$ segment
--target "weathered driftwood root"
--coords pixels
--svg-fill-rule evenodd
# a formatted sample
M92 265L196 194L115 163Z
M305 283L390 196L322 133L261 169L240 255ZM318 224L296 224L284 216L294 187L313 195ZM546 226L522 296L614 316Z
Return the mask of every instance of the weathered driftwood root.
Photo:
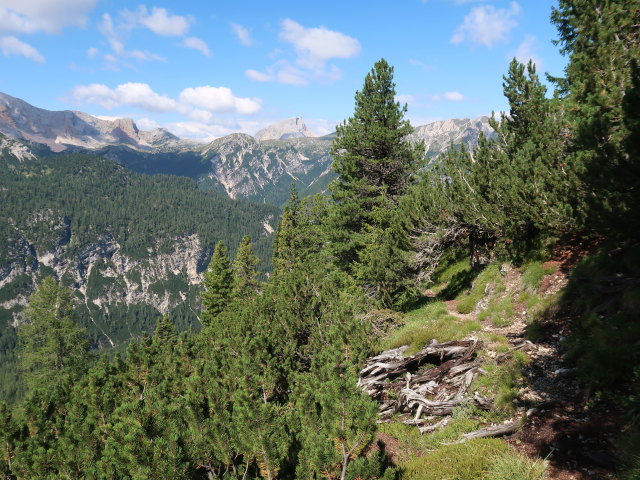
M411 375L408 380L409 385L425 384L431 381L440 382L451 369L465 363L474 356L479 347L479 341L453 341L440 344L436 341L432 342L416 354L406 357L403 354L407 347L402 347L383 352L379 355L368 360L366 366L360 373L360 378L358 384L363 390L375 399L380 399L384 391L393 387L390 383L402 376ZM420 374L416 373L427 364L436 365L436 368L430 368Z
M380 402L379 422L398 420L408 425L416 426L421 433L429 433L445 427L451 420L451 415L456 408L465 405L471 405L484 410L490 410L494 408L492 400L481 396L476 392L469 391L476 376L485 373L477 356L477 352L481 347L481 342L474 340L439 343L434 340L419 352L410 356L404 356L407 346L386 351L368 360L366 366L360 373L359 386L373 398ZM482 437L499 436L514 432L522 423L521 418L501 425L490 426L464 435L460 442ZM526 349L531 347L526 341L514 349Z
M481 346L481 342L474 340L439 343L434 340L419 352L410 356L404 356L407 346L386 351L368 360L366 366L360 373L359 386L373 398L380 402L380 421L390 421L396 414L413 415L413 421L406 417L402 421L427 429L431 428L431 422L423 421L422 416L449 416L457 406L464 404L471 404L483 409L493 408L491 401L476 394L470 396L467 392L481 368L475 357Z
M456 395L455 397L437 401L429 400L410 389L403 389L397 403L402 406L406 405L409 409L413 409L414 407L421 408L421 412L430 415L439 416L450 415L455 408L463 404L473 404L479 408L487 410L492 407L492 401L474 394L471 398L466 398Z

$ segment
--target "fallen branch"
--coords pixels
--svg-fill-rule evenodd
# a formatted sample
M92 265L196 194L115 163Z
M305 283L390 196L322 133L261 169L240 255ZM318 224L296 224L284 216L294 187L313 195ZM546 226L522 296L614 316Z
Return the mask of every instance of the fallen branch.
M497 437L512 433L519 429L522 424L522 419L519 418L499 425L490 426L463 435L462 439L455 443L463 443L467 441L479 438L492 437Z

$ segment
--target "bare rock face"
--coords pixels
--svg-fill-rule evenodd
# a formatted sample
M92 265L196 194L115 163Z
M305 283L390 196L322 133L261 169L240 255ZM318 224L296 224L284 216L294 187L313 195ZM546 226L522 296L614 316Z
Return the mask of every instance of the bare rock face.
M306 125L301 117L294 117L277 122L257 132L255 135L256 140L260 141L269 140L283 140L288 138L311 137L317 137Z
M119 306L123 309L143 305L153 308L159 314L166 314L189 298L194 298L212 251L202 246L198 235L194 233L173 238L169 248L161 248L157 245L149 245L146 256L136 258L122 252L121 245L108 233L80 247L70 242L72 234L69 220L48 210L35 213L29 221L29 226L45 223L53 237L46 248L28 236L30 231L11 226L6 263L0 267L0 289L18 280L35 285L45 272L62 281L76 292L77 302L85 307L87 316L95 331L99 332L97 342L101 345L115 346L123 338L117 339L109 333L109 326L103 324L104 319L97 314L98 310L109 311ZM0 309L13 311L13 325L22 322L22 307L27 305L29 291L0 301ZM192 309L197 310L198 305L187 302Z
M139 131L136 125L131 118L119 118L112 122L114 127L111 133L114 137L119 138L126 142L128 141L132 141L139 144L140 139L139 135Z
M477 144L480 132L489 138L494 132L489 123L489 117L485 116L474 119L452 119L435 122L421 126L415 128L414 133L409 136L409 140L416 143L423 140L425 144L425 150L427 157L434 157L446 151L452 143L455 145L463 145L468 148L472 148Z
M203 150L203 157L210 162L211 168L210 179L218 181L230 198L243 198L280 205L286 201L292 180L296 182L301 194L322 192L333 177L330 170L332 159L329 153L331 141L325 138L290 137L284 140L265 140L258 142L255 138L245 134L233 134L214 141Z

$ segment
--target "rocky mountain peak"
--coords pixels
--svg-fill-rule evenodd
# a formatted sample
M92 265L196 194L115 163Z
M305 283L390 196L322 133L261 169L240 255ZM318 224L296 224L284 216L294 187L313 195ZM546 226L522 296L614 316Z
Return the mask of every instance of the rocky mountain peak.
M139 130L137 126L132 119L128 118L118 118L113 121L113 127L112 133L117 136L121 136L122 133L127 137L133 140L139 140Z
M489 123L489 119L486 115L475 119L463 118L465 119L451 119L433 122L428 124L416 127L413 133L409 135L410 141L415 142L423 141L425 146L425 150L428 157L433 157L447 150L452 143L458 145L464 145L468 148L472 148L477 144L478 138L481 133L488 137L495 133Z
M306 125L301 117L294 117L283 120L270 125L256 133L254 137L259 141L270 140L280 140L289 138L310 137L317 137Z

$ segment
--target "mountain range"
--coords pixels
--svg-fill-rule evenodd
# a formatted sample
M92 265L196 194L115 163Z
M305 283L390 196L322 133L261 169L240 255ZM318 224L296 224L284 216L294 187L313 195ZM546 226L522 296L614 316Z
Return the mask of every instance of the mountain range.
M0 92L0 132L10 137L46 146L53 152L85 151L103 156L139 173L159 173L186 176L196 180L201 188L214 190L233 198L242 198L262 203L281 205L286 201L291 182L295 182L301 195L324 192L332 178L330 148L334 134L317 137L306 125L303 119L299 117L282 120L259 131L253 136L241 133L232 134L205 144L178 138L167 130L160 128L149 131L140 130L132 119L104 120L79 111L49 111L35 107L20 99ZM426 157L432 158L443 152L452 144L475 145L480 132L490 136L492 130L486 116L475 119L459 119L440 121L417 127L409 139L415 142L424 141Z
M269 270L270 244L281 205L286 201L293 181L302 195L325 192L332 177L330 147L334 135L316 136L300 117L282 120L251 135L236 132L205 144L179 138L165 129L140 130L132 119L105 120L79 111L49 111L32 106L26 102L0 92L0 246L0 399L20 395L15 366L16 327L24 320L22 312L35 286L48 274L75 290L80 322L87 327L94 347L117 347L153 328L158 315L168 314L179 328L198 327L200 285L215 242L222 239L234 253L242 235L250 234L264 273ZM439 121L416 128L409 140L424 142L426 155L433 158L453 144L474 145L480 133L492 134L486 117L471 119Z

